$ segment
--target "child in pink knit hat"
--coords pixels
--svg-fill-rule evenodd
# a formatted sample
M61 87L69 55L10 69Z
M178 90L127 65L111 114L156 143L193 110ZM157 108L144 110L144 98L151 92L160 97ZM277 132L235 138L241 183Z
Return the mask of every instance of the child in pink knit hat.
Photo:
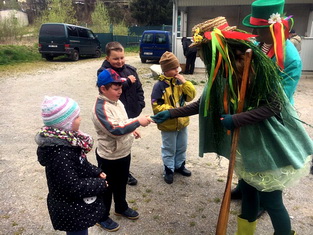
M45 96L42 106L42 117L44 125L37 134L35 139L38 146L37 153L40 164L45 167L47 182L49 191L47 201L51 221L54 229L64 231L69 235L87 235L89 227L101 222L105 211L105 207L103 201L103 194L107 187L106 176L101 169L88 162L86 155L92 148L93 144L93 140L91 136L83 133L79 130L81 119L79 115L80 109L77 103L70 98L55 96L51 97Z

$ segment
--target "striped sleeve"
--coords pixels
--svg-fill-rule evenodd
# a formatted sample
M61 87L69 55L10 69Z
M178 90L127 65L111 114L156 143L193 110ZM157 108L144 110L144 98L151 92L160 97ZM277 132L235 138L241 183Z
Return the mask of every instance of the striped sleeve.
M108 112L106 112L105 105L106 105L106 101L98 98L95 107L95 111L96 117L99 122L104 129L113 135L118 136L126 135L127 134L131 133L137 128L141 125L140 124L137 119L126 119L126 120L122 122L118 122L114 116Z

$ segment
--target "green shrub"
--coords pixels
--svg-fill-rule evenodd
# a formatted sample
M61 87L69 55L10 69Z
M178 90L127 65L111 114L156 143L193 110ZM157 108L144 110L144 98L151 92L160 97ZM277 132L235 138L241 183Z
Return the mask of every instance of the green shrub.
M91 29L96 33L105 33L110 31L110 21L108 11L103 2L97 1L96 4L94 12L91 14L92 24Z

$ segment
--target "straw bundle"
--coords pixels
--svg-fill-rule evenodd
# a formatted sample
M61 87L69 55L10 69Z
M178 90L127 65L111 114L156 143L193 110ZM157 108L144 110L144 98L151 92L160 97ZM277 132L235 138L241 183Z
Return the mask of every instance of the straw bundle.
M200 33L203 33L207 31L211 31L215 28L218 28L224 31L228 31L236 29L236 26L228 26L228 23L227 22L225 17L221 16L214 18L198 24L196 25L192 28L192 32L195 33L196 29L198 28L200 29ZM227 25L225 28L220 28L223 27L225 25Z

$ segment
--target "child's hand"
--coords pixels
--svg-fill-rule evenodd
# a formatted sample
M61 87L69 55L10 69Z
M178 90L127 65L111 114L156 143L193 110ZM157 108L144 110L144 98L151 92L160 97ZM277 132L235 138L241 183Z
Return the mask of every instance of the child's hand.
M136 77L132 75L129 75L128 78L131 82L131 83L135 83L136 81Z
M133 134L135 138L136 139L141 138L141 135L136 129L133 133Z
M106 174L103 172L101 172L99 176L100 178L105 179L106 179ZM105 181L105 187L108 187L108 184L106 180Z
M145 116L142 116L138 117L138 122L139 120L140 125L144 127L149 125L152 121L152 120L149 116L149 115Z
M106 174L103 172L101 172L99 176L101 178L106 179Z
M150 117L154 123L162 123L168 119L171 118L169 110L165 110L163 111L162 111L156 114L157 115L150 116Z
M179 80L180 82L184 84L186 81L184 77L180 74L176 74L178 75L175 75L175 78Z

